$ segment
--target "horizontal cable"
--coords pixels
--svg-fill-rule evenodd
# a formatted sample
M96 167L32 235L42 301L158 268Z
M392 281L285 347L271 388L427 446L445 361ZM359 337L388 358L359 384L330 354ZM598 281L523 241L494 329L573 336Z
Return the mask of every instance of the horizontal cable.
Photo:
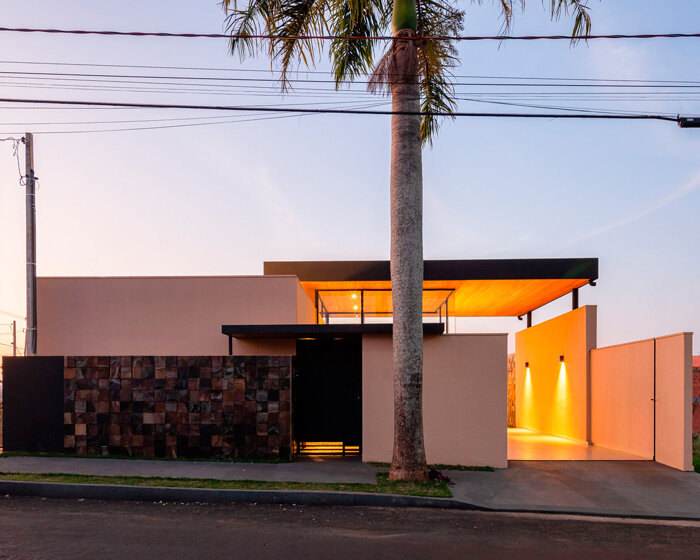
M55 34L150 37L191 38L242 39L296 40L365 40L388 41L394 40L394 36L350 36L328 35L295 35L291 36L266 34L252 35L240 34L151 32L100 30L75 30L44 28L20 28L0 27L0 32L37 33ZM471 41L492 40L496 41L513 40L569 40L622 39L690 38L700 38L700 33L659 33L657 34L623 34L589 35L578 37L574 37L567 35L507 35L485 36L422 36L404 37L410 40L464 41Z
M168 70L191 70L204 71L258 73L275 73L274 69L255 69L208 67L174 66L117 64L46 61L18 61L0 60L0 64L11 64L57 66L96 67L105 68L163 69ZM461 75L455 74L452 78L462 78L486 80L498 79L521 80L585 81L596 82L666 83L700 84L700 81L686 80L652 80L608 78L579 78L547 76L497 76L475 75ZM298 70L294 73L332 75L332 72L316 70ZM362 75L371 75L371 72L361 72Z
M574 119L609 119L632 120L659 120L677 122L677 118L660 115L599 114L560 114L514 113L440 112L386 111L373 111L361 109L305 108L279 107L258 107L174 104L138 103L93 101L30 99L0 98L0 103L56 104L61 105L122 107L133 107L157 109L186 109L232 111L250 111L292 113L341 114L372 115L408 115L453 117L525 118Z
M266 82L281 83L278 78L253 78L197 76L119 74L102 74L80 73L10 71L0 71L0 75L9 78L21 79L27 77L32 79L88 81L107 81L111 83L140 83L163 84L158 80L188 80L238 82ZM453 86L484 87L488 86L501 87L551 87L582 88L649 88L672 89L700 89L700 83L694 84L662 84L616 83L612 84L598 83L543 83L539 81L535 83L501 82L454 82ZM289 78L285 81L292 83L306 83L333 84L338 83L361 84L368 84L368 81L303 79L299 78ZM207 86L222 87L227 84L207 84ZM176 85L180 82L164 82L168 85ZM102 78L116 78L119 80L99 80ZM135 78L139 81L128 81Z

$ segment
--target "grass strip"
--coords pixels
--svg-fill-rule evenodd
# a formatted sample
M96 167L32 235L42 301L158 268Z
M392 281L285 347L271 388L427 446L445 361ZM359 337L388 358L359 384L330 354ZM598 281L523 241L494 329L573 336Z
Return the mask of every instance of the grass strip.
M387 473L377 473L377 484L361 483L315 483L239 480L196 479L186 478L120 476L105 476L59 473L12 473L0 472L0 480L31 482L41 482L138 486L244 490L292 490L375 493L429 497L450 498L452 495L446 483L438 481L417 482L389 481Z
M475 471L494 472L493 468L489 466L469 466L459 465L437 464L431 464L427 466L431 469L440 470L467 471ZM369 462L368 464L376 467L385 468L390 468L390 463L376 462Z

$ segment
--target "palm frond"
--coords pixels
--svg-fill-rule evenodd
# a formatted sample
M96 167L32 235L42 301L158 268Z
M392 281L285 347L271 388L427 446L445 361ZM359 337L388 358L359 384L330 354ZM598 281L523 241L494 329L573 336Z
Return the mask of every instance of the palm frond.
M332 21L334 22L333 34L339 37L370 37L380 35L386 30L391 20L391 2L384 0L337 0L333 5ZM339 38L331 43L330 54L337 88L343 80L352 80L366 73L372 68L376 42L369 39L355 39L351 40Z
M572 32L572 43L580 38L584 38L590 34L592 24L589 11L588 0L551 0L551 18L558 20L562 15L567 16L571 10L574 14L574 26Z
M456 42L444 40L438 41L422 41L418 46L418 60L419 84L421 92L421 109L425 114L421 120L421 137L424 143L431 144L438 131L442 117L436 117L434 113L452 113L456 107L451 69L458 65ZM458 36L463 29L464 12L457 8L456 2L449 0L418 0L418 35L423 36L436 36L441 37Z

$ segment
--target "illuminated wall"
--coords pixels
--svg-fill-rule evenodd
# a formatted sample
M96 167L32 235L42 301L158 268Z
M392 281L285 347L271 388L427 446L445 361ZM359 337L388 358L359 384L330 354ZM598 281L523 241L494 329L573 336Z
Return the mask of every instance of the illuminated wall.
M589 403L589 351L596 346L596 324L597 310L595 306L585 306L517 333L515 340L516 382L516 426L581 441L589 441L588 411Z
M424 338L424 378L423 395L425 447L428 462L474 466L507 467L506 385L507 365L507 334L455 334L428 337ZM362 456L364 461L391 462L393 441L393 401L392 344L390 335L364 335L363 340L363 435Z

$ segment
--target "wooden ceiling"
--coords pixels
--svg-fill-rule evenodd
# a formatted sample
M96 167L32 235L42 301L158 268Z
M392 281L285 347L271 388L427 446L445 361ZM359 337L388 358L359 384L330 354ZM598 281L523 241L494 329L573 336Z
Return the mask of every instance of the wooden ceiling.
M569 293L574 289L588 284L588 279L511 279L509 280L464 280L428 281L424 282L424 290L423 309L425 314L434 312L440 304L449 295L449 315L463 317L508 316L521 316ZM352 316L352 312L360 313L360 290L384 290L365 292L365 312L374 316L383 316L391 312L391 283L387 281L302 282L302 286L311 300L315 301L316 290L320 290L320 295L327 309L332 313L344 312ZM340 290L354 290L347 293ZM358 297L352 298L353 292Z

